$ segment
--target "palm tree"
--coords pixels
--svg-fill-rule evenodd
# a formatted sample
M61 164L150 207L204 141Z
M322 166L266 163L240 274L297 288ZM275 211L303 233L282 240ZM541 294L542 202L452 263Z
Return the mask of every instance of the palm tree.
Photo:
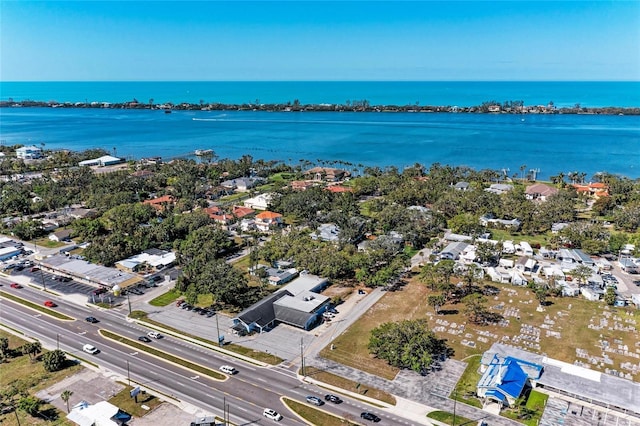
M70 410L69 407L69 400L72 395L73 395L73 391L67 390L66 390L62 392L60 396L62 400L66 403L67 409L68 414Z
M524 164L520 166L521 176L522 176L522 180L524 183L524 173L526 169L526 164Z

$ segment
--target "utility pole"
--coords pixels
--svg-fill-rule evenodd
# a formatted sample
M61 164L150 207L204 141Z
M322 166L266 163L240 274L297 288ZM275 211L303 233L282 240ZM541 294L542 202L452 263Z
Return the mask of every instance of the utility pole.
M227 426L227 419L226 402L226 396L223 396L223 418L224 426Z
M127 371L128 385L131 386L130 371L129 362L128 360L126 361L127 367Z
M217 336L218 346L221 347L222 347L222 343L220 337L219 324L218 315L216 312L215 318L216 316L216 320Z
M303 338L301 338L300 346L301 356L301 370L303 377L306 376L305 371L304 349L303 344Z
M457 390L454 389L454 404L453 415L452 426L455 426L456 422L456 412L457 394Z
M60 337L58 333L56 334L57 338L56 337L57 344L57 348L59 351L60 347L59 338Z
M132 314L130 299L128 291L127 293L127 297L128 305L129 315L131 315L131 312Z

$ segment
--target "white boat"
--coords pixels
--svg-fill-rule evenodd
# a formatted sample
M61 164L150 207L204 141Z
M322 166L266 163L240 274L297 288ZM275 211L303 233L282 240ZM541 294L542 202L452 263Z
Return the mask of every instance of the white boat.
M198 149L196 150L195 151L195 155L198 156L202 156L207 155L213 153L213 150L211 149Z

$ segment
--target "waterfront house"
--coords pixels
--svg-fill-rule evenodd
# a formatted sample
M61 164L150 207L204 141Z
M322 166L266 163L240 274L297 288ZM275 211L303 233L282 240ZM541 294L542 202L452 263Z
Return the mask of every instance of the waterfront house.
M16 149L16 156L18 159L29 160L42 158L42 149L36 146L33 145L21 147Z
M506 193L513 189L513 186L508 184L502 184L498 183L496 184L491 184L490 187L485 189L485 191L499 195Z
M87 160L82 161L77 164L80 166L96 166L101 167L118 164L123 162L124 160L110 155L106 155L101 157L93 159Z
M315 181L321 181L334 182L341 181L350 176L350 174L348 171L340 169L323 167L315 167L310 169L305 172L305 176Z
M530 200L534 200L545 201L551 196L556 194L560 191L558 189L548 185L540 183L535 184L527 187L525 191L525 195L526 199Z
M605 197L609 196L608 187L607 185L601 182L593 182L595 183L583 184L572 184L578 194L586 195L586 196L594 198L598 198Z

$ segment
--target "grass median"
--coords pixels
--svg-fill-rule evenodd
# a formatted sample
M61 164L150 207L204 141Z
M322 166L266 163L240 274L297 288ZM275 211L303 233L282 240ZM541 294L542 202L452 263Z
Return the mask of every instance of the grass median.
M450 425L454 425L454 415L451 413L443 411L434 411L427 414L427 418L433 419L444 423ZM455 424L459 426L464 425L468 426L477 424L477 421L466 418L456 414L455 419Z
M272 365L277 365L284 361L283 359L274 355L244 347L243 346L231 343L224 344L224 349L250 358L262 362ZM218 343L213 341L196 336L148 318L146 312L142 311L133 311L130 316L132 319L139 319L145 322L176 334L188 337L199 342L214 346L218 346Z
M308 366L304 368L306 376L319 381L351 392L355 394L365 396L369 398L387 403L391 405L396 405L395 397L389 393L378 389L366 386L356 382L328 372L312 367Z
M41 312L57 319L67 321L74 321L75 319L64 314L58 312L52 309L47 308L17 296L1 291L0 292L0 296L13 301L21 304L30 308Z
M352 426L356 426L359 424L347 418L342 418L311 406L285 397L282 399L285 405L292 411L309 423L314 425L331 426L341 426L345 425Z
M196 372L218 380L224 380L228 377L210 368L191 362L168 353L154 348L135 340L104 330L100 330L99 332L103 337L122 343L139 350Z

